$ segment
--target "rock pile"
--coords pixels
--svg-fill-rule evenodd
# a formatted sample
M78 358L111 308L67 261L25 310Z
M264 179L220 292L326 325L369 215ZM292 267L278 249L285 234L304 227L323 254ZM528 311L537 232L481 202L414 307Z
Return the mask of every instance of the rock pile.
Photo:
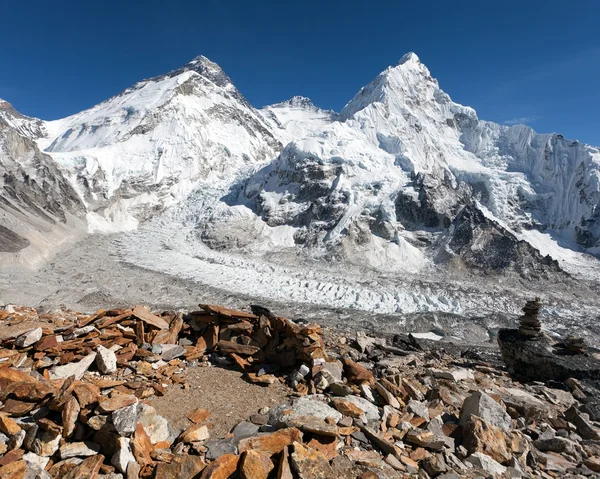
M600 472L599 406L590 399L598 392L576 378L547 386L540 383L525 385L513 381L500 362L469 359L424 346L408 352L382 339L358 335L355 341L315 325L299 324L255 308L252 314L204 304L200 311L185 314L167 312L157 315L142 307L83 315L63 312L46 325L0 342L0 478L176 479L275 478L279 479L436 477L443 479L486 477L597 477ZM147 403L147 398L171 387L186 387L182 370L197 362L208 364L228 362L241 370L248 381L265 385L285 380L290 387L287 403L262 408L223 437L211 437L208 410L189 411L190 426L177 431ZM19 312L0 315L14 322Z
M527 302L523 309L524 315L520 317L519 331L523 336L530 337L538 337L541 333L541 323L538 317L542 305L539 297Z

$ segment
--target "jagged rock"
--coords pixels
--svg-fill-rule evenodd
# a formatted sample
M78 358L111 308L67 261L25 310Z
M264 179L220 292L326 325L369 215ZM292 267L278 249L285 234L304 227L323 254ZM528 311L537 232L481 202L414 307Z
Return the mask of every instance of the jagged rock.
M100 403L97 410L101 413L110 413L115 411L137 403L138 399L133 395L117 395Z
M120 437L117 440L117 448L111 460L111 464L117 468L121 473L126 473L129 462L135 461L135 457L131 451L130 442L130 438Z
M31 450L36 454L40 456L52 456L58 450L61 437L60 432L45 431L39 436L33 440Z
M489 474L493 475L495 477L503 475L508 469L490 457L480 452L476 452L467 458L466 461L470 463L475 467L484 471Z
M92 442L74 442L70 443L67 443L59 448L59 453L62 460L72 457L84 457L96 455L100 450L100 445Z
M239 423L235 426L231 432L234 436L239 437L243 437L252 436L256 435L259 431L259 426L251 422L244 421Z
M581 355L569 356L555 354L552 347L554 343L547 337L543 336L532 339L528 339L520 334L518 330L508 329L501 329L498 333L498 343L500 347L502 358L508 369L512 373L533 381L565 381L570 378L581 379L594 379L600 377L600 360L590 356Z
M575 425L579 434L585 439L594 440L600 441L600 430L592 425L575 407L576 406L571 406L564 414L565 418Z
M294 449L291 455L291 460L292 466L298 475L300 479L335 479L336 475L326 458L321 452L308 448L298 442L294 442L293 447Z
M334 361L324 362L322 365L322 372L330 385L333 383L340 383L344 380L342 379L343 369L343 365L341 361L338 360Z
M96 350L97 354L96 359L96 364L99 371L103 374L111 374L117 371L117 359L116 355L113 350L108 349L99 344Z
M239 471L242 479L267 479L270 472L274 469L274 465L268 455L252 450L248 450L241 457L239 467Z
M445 370L433 368L428 368L426 371L427 374L439 379L446 379L452 381L457 382L465 380L474 380L474 376L472 371L468 369L463 368L459 368L450 370Z
M227 438L213 441L209 441L204 444L207 449L206 455L206 459L210 460L214 460L222 455L227 454L238 454L238 449L234 442L234 438Z
M201 475L201 479L227 479L236 471L240 457L232 454L225 454L216 459L216 460L205 468Z
M74 376L76 380L80 380L84 375L96 358L96 352L89 354L78 362L71 363L60 366L55 366L49 370L49 375L50 379L65 379Z
M358 418L364 415L365 411L361 408L352 402L339 398L334 398L332 402L333 407L341 413L347 416L354 418Z
M468 423L472 416L476 416L480 418L489 425L495 426L508 431L512 430L512 420L502 406L495 401L488 395L480 391L476 391L470 396L466 398L463 404L460 416L459 423L461 425Z
M17 434L21 431L21 428L16 421L15 421L7 415L3 413L0 413L0 432L1 432L10 436Z
M117 432L122 436L130 436L135 430L139 415L139 407L137 403L117 410L112 413L112 422ZM125 470L120 472L126 472Z
M195 424L200 424L210 417L210 412L207 410L203 408L198 408L188 414L187 417L189 420Z
M238 447L239 452L242 453L247 450L254 449L271 455L279 453L286 447L297 441L301 441L302 437L302 432L298 429L293 427L284 429L268 434L266 434L244 439L239 442Z
M507 407L511 407L528 420L537 419L541 419L547 416L549 411L547 404L537 398L528 392L515 388L502 388L499 392L504 403Z
M476 416L471 416L468 422L463 425L463 445L469 453L480 452L489 456L500 463L506 463L512 459L512 454L507 445L507 439L503 430L499 427L487 424Z
M194 424L184 431L183 431L179 437L179 440L185 443L189 443L199 441L203 441L209 438L210 436L207 426L198 424Z
M342 418L342 414L318 399L314 399L308 396L295 399L291 405L283 404L269 410L269 424L281 424L286 425L291 423L294 419L305 416L314 416L324 420L329 417L336 423Z
M154 408L145 404L141 404L138 420L142 425L150 438L152 444L168 441L170 434L168 422L165 418L157 414Z
M378 407L371 402L366 399L356 396L348 396L343 398L345 401L353 404L365 412L361 418L364 422L369 424L379 420L381 415Z
M344 370L346 374L346 377L350 382L358 384L374 384L375 380L373 373L364 367L348 358L343 358Z
M538 439L533 442L534 447L543 452L554 452L562 454L567 454L574 458L580 458L579 446L575 442L565 438L556 437L549 439Z
M43 331L41 327L38 327L25 332L18 336L15 340L15 346L21 348L25 348L30 346L34 344L42 338Z
M202 458L199 456L187 455L176 455L170 463L159 463L156 468L155 479L180 479L197 478L201 472L205 469L206 465Z
M329 390L333 395L344 397L352 394L352 389L348 386L346 384L340 383L335 383L331 384L330 382L329 386Z
M300 416L287 421L287 425L290 426L296 427L302 431L320 435L336 437L338 434L338 427L328 423L324 420L315 416Z
M171 344L163 344L162 349L161 358L165 361L170 361L185 354L185 349L183 346Z

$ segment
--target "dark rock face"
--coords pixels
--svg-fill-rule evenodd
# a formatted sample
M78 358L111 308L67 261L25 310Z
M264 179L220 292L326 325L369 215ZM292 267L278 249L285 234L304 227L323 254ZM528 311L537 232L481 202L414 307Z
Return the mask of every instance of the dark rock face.
M409 190L403 190L399 192L395 205L397 220L401 222L407 230L419 230L424 228L439 229L448 229L461 206L470 197L469 187L463 183L454 184L446 171L442 180L432 176L419 173L414 176L412 184L414 194L410 194Z
M517 329L501 329L498 333L498 342L503 360L510 372L517 375L533 381L564 381L570 378L586 380L592 380L600 377L600 360L586 355L558 355L553 352L553 342L546 336L531 338L521 335Z
M487 218L477 207L474 203L469 203L459 212L448 234L448 246L450 250L460 257L470 266L485 270L498 272L512 267L521 274L529 273L556 272L561 271L558 263L549 256L544 257L534 248L526 242L518 239L510 232L498 224Z

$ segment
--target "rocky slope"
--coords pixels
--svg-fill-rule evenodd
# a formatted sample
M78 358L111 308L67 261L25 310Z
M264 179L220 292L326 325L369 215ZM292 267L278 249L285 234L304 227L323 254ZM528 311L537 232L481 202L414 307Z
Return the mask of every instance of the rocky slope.
M49 155L41 152L34 140L45 135L45 125L40 121L26 117L15 111L9 103L0 100L0 186L0 261L5 265L13 263L28 262L39 256L46 256L52 252L56 244L76 235L85 227L83 217L85 212L84 205L63 172Z

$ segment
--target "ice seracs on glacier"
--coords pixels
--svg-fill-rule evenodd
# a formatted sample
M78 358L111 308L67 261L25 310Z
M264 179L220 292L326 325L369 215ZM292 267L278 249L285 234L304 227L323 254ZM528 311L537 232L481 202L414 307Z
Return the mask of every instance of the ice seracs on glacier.
M390 66L356 94L339 114L316 107L308 98L298 97L258 109L251 106L218 65L201 55L177 70L140 82L95 107L59 121L39 122L39 134L31 135L63 171L84 204L90 231L123 231L178 207L177 222L192 219L199 239L204 243L250 255L283 248L387 271L417 272L461 263L465 268L511 270L524 274L554 274L556 265L543 258L548 252L564 263L580 248L597 255L600 249L600 153L595 148L553 135L539 135L526 126L507 127L479 120L473 109L453 102L414 53L408 53L394 66ZM505 250L503 261L495 261L477 252ZM541 234L555 239L542 241Z

